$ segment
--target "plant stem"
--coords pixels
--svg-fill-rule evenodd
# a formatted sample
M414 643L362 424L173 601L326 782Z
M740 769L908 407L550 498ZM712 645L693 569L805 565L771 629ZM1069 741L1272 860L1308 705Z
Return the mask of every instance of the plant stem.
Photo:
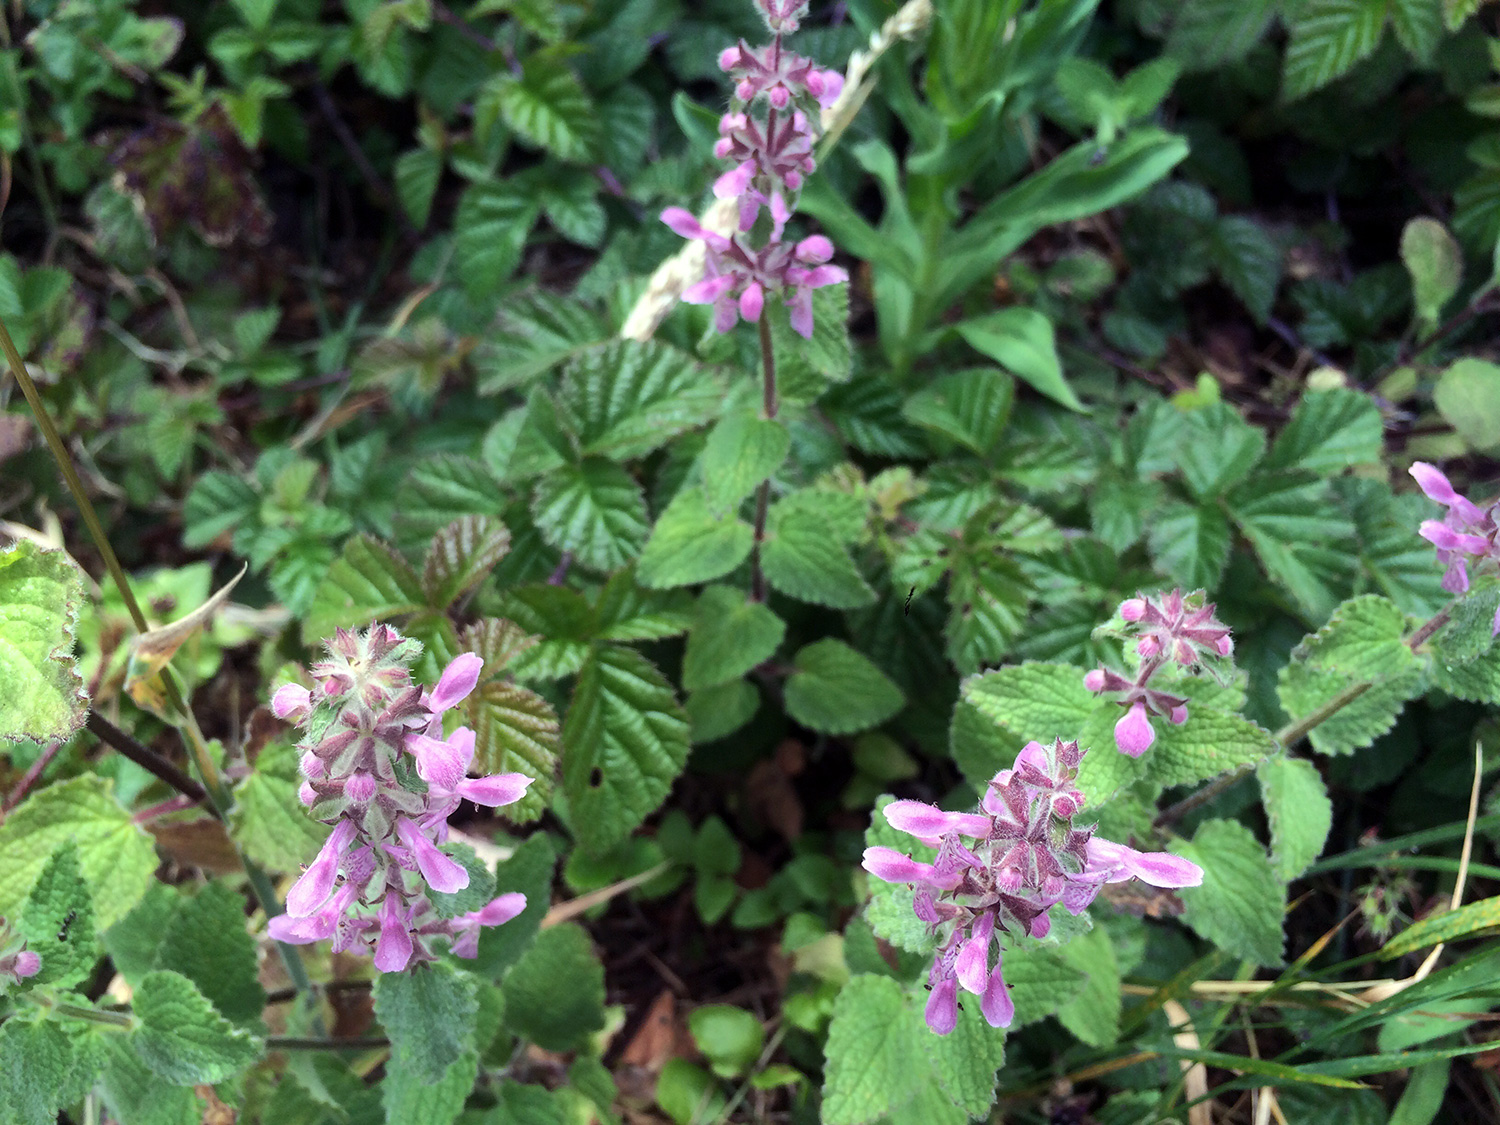
M752 555L752 580L751 601L764 602L767 596L767 587L761 563L761 546L764 540L769 504L771 483L769 478L761 483L757 492ZM769 421L777 417L778 405L774 351L768 316L763 314L758 323L762 357L763 393L763 413Z
M49 1003L34 992L30 998L51 1008L57 1015L89 1022L128 1029L134 1026L134 1019L129 1013L108 1011L66 1003Z
M1274 736L1284 749L1289 749L1307 735L1312 730L1366 693L1374 684L1370 681L1362 681L1348 687L1306 717L1288 724Z
M204 788L174 764L141 743L103 717L99 712L91 710L85 724L88 730L99 739L180 793L197 801L206 801L208 796Z
M379 1037L342 1039L323 1037L308 1037L274 1035L266 1037L265 1043L269 1050L334 1050L387 1048L390 1044L388 1039Z
M0 345L93 539L139 633L148 632L149 626L117 556L108 539L66 447L4 323L0 319ZM197 767L215 817L226 822L233 798L185 699L169 669L163 669L162 679L167 701L181 721L177 727ZM241 858L253 891L269 919L283 911L267 875L242 854ZM276 943L291 980L302 990L310 989L310 981L297 949L282 943Z

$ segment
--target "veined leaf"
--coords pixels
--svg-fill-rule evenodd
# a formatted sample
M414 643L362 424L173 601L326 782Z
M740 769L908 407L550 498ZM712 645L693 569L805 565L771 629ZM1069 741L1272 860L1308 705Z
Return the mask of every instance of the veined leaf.
M1371 54L1379 43L1385 22L1388 0L1305 0L1295 12L1283 70L1282 99L1292 101L1322 87L1347 72L1355 63Z
M637 556L644 546L650 526L645 501L639 486L623 467L599 457L588 457L578 465L566 465L540 479L533 494L532 516L544 539L557 549L570 552L580 564L595 571L615 570Z
M590 158L600 141L600 121L596 110L584 87L560 57L544 50L533 54L523 62L520 76L504 73L494 82L493 91L502 119L527 141L566 161L582 162Z
M619 340L582 352L569 361L557 399L560 419L576 436L583 453L624 461L643 456L681 433L706 423L722 409L725 390L721 376L680 350L656 341Z
M421 584L429 604L436 608L445 609L478 586L510 548L510 532L496 517L475 515L457 520L435 536L425 556Z
M78 614L85 593L77 568L63 552L43 550L24 538L0 553L0 681L5 684L0 696L0 742L28 739L46 741L67 739L83 724L89 700L75 666L73 651Z
M843 642L829 638L804 647L794 659L795 670L785 684L785 703L789 716L811 729L829 734L846 734L876 726L897 713L905 704L905 698L899 687L887 677L866 657Z
M420 580L410 565L392 548L372 536L358 535L347 541L315 593L312 608L303 624L304 642L313 646L340 627L355 628L376 621L404 616L425 609L428 603Z
M680 489L658 519L642 552L637 568L637 576L642 585L652 588L665 589L712 581L730 573L750 555L754 539L752 527L732 513L717 515L710 509L702 488L688 486Z
M545 699L524 687L498 680L483 683L467 702L469 725L476 731L474 773L484 775L505 772L520 772L534 780L521 800L498 811L502 817L522 824L538 818L550 805L559 751L559 723L553 708Z

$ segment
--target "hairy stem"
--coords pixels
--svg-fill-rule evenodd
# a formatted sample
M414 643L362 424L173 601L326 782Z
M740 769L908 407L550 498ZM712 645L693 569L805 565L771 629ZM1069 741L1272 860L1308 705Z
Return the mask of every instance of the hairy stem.
M148 632L149 626L121 564L101 524L69 453L4 322L0 319L0 345L97 548L139 633ZM170 669L165 669L161 678L169 705L180 720L177 727L197 767L212 810L221 821L226 819L233 800L228 786ZM267 874L241 855L252 888L268 918L283 912ZM297 949L279 942L278 948L291 980L301 989L310 988L310 981Z
M767 596L767 587L761 563L761 551L769 507L771 482L769 478L761 483L757 492L752 555L752 580L751 601L764 602ZM778 409L775 357L768 316L763 314L759 321L759 330L762 358L763 396L763 413L768 420L775 420Z
M1284 749L1289 749L1314 729L1362 696L1374 685L1372 681L1361 681L1343 690L1322 706L1303 718L1290 723L1279 731L1275 737Z

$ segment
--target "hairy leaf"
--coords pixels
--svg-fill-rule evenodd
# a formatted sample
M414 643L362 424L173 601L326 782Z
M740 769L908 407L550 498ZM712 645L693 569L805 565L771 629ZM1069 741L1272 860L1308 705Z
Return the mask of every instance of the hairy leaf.
M1224 951L1265 966L1279 965L1282 960L1282 924L1286 887L1273 871L1264 849L1247 828L1235 821L1207 820L1198 827L1191 842L1178 845L1175 850L1204 869L1203 885L1178 891L1186 905L1183 919L1187 925Z
M1257 769L1257 777L1271 832L1273 865L1278 877L1285 882L1295 878L1310 866L1323 851L1332 822L1332 805L1325 786L1314 764L1308 760L1279 756L1264 761Z
M140 1025L131 1033L131 1042L140 1058L160 1077L173 1085L193 1085L223 1081L248 1067L263 1054L263 1045L255 1036L228 1023L190 979L173 971L155 970L145 975L133 996L133 1011Z
M43 550L24 538L0 553L0 680L5 686L0 695L0 742L28 739L41 741L64 740L78 730L87 714L88 698L76 669L73 651L79 608L83 601L83 585L76 567L62 551Z
M887 677L867 658L841 641L829 637L800 649L794 660L795 670L785 684L785 703L787 712L792 718L813 730L831 734L846 734L876 726L897 713L905 704L905 698L899 687Z

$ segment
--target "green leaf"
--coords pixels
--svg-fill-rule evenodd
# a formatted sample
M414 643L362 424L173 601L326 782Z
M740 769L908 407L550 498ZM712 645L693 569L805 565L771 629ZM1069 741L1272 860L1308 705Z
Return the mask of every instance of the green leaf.
M476 1047L475 1034L478 1011L477 985L473 977L441 961L416 965L405 971L378 975L372 993L375 1011L390 1040L393 1059L402 1070L419 1081L439 1082L451 1065Z
M603 968L593 950L588 933L575 923L565 923L539 932L536 940L504 978L505 1020L508 1028L534 1044L549 1050L575 1050L605 1025Z
M1483 359L1467 357L1452 363L1439 378L1433 392L1434 403L1442 416L1453 427L1469 446L1477 450L1488 450L1500 447L1500 366Z
M1370 55L1379 43L1385 22L1387 0L1305 0L1295 12L1283 68L1282 100L1293 101L1324 86L1345 73L1358 61Z
M1438 323L1443 309L1459 288L1463 273L1463 254L1457 242L1442 223L1423 215L1409 220L1403 229L1400 242L1400 254L1412 282L1413 301L1419 322L1429 331ZM1437 17L1430 4L1423 4L1425 9Z
M1197 506L1175 501L1158 509L1148 526L1148 540L1154 561L1177 584L1185 588L1216 589L1229 558L1231 543L1230 525L1222 509L1214 503Z
M500 610L529 633L541 637L541 641L517 653L512 661L511 670L519 679L532 681L554 679L574 673L582 666L590 651L597 624L594 613L581 593L562 586L534 585L509 589L500 604Z
M1388 942L1380 952L1384 960L1407 954L1435 944L1487 932L1500 926L1500 897L1490 897L1419 920Z
M1355 465L1376 463L1381 455L1383 443L1383 421L1379 408L1368 394L1344 388L1307 392L1299 402L1286 426L1276 438L1265 464L1266 469L1299 469L1322 474L1333 474Z
M261 502L258 493L248 482L227 472L210 471L197 479L184 502L183 516L184 528L183 545L190 549L199 549L206 546L223 534L241 526L248 520L256 519Z
M191 1087L167 1086L132 1048L130 1036L107 1036L98 1038L98 1052L103 1065L98 1084L104 1106L121 1125L199 1125L207 1108L206 1104Z
M641 584L650 588L665 589L712 581L722 577L740 565L749 555L754 543L754 533L750 525L731 513L716 516L709 506L703 490L696 487L681 488L659 517L641 554L636 573Z
M502 926L481 929L475 971L485 978L496 979L520 958L536 936L543 918L551 904L551 893L556 857L552 842L545 833L534 833L523 841L508 858L497 864L495 874L496 894L516 892L525 894L527 901L524 911Z
M492 516L472 515L457 520L435 536L425 555L421 585L428 604L437 609L446 609L478 586L509 550L511 537L503 522Z
M644 496L634 478L621 466L601 457L590 457L576 465L565 465L537 481L530 510L542 537L555 548L572 553L577 562L591 570L613 571L636 557L644 546L650 527Z
M78 1081L81 1060L72 1040L56 1020L34 1021L13 1017L0 1024L0 1056L6 1063L0 1070L0 1125L55 1125L60 1111L69 1103L81 1096L80 1084L85 1090L92 1085L93 1073L86 1074L82 1083Z
M806 340L790 328L787 312L779 302L768 306L777 371L778 394L788 401L810 401L817 398L831 383L845 383L853 372L852 348L848 328L849 313L848 282L819 287L812 293L814 324L812 340Z
M52 855L38 877L20 917L18 931L26 940L27 948L41 958L40 971L25 982L28 987L45 986L62 989L72 989L88 977L100 957L93 922L93 906L87 885L79 868L76 845L70 840L61 845Z
M443 169L443 158L441 153L425 149L414 149L403 154L396 160L393 169L397 195L407 216L417 228L425 227L429 218L433 201Z
M597 854L614 847L659 806L685 764L689 749L687 720L667 681L646 659L635 652L612 644L595 648L581 669L563 724L563 784L569 800L573 829L585 850Z
M1261 38L1279 6L1278 0L1185 0L1177 9L1167 47L1168 52L1190 70L1213 69L1240 61Z
M519 264L522 250L539 213L539 203L518 186L508 183L482 182L471 185L461 197L454 218L454 260L458 276L470 298L477 301L492 299Z
M750 1012L731 1004L712 1004L694 1009L688 1016L688 1025L692 1037L716 1074L724 1078L733 1078L746 1073L759 1057L765 1041L765 1031L761 1021Z
M617 340L581 352L568 362L557 398L559 417L577 439L583 453L624 461L642 457L677 435L706 423L722 410L725 388L720 374L699 364L687 353L656 341Z
M997 362L1041 393L1073 410L1083 411L1084 407L1065 379L1057 353L1053 326L1046 316L1036 310L1017 306L959 323L953 327L971 347Z
M504 73L494 82L493 91L502 119L524 139L565 161L582 162L589 159L599 144L601 128L597 110L580 81L558 56L541 50L524 60L520 76Z
M751 601L742 591L727 586L710 586L703 591L697 603L693 626L688 638L683 662L682 685L690 692L721 685L739 678L774 654L786 631L786 625L763 603Z
M847 734L877 726L901 710L906 701L899 687L887 677L866 657L841 641L828 638L802 648L794 659L794 670L784 686L786 711L794 720L815 731L830 734Z
M1493 623L1500 605L1500 585L1493 580L1480 579L1453 606L1448 623L1438 630L1431 643L1440 660L1455 664L1469 663L1489 653L1496 643Z
M947 436L980 456L988 454L995 445L1009 420L1015 392L1014 378L995 368L977 368L942 376L909 397L901 411L909 421Z
M1233 407L1223 402L1216 402L1189 415L1176 452L1176 458L1188 487L1200 501L1220 496L1246 476L1260 460L1265 450L1266 440L1263 432L1244 421Z
M938 1087L964 1119L983 1119L994 1105L997 1073L1004 1062L1005 1030L990 1027L981 1014L976 999L965 995L955 1030L945 1037L932 1034L922 1024L918 1024L915 1031L924 1049ZM909 993L910 1019L916 1022L918 1005L925 1002L925 992ZM922 1116L918 1120L931 1121L930 1117Z
M685 701L684 706L690 725L690 738L694 745L716 741L738 730L753 717L759 707L760 696L755 686L746 680L741 679L693 692Z
M388 1062L382 1079L378 1084L386 1120L392 1125L420 1121L425 1125L450 1125L458 1117L474 1087L478 1071L479 1053L471 1049L454 1059L436 1080L415 1071L405 1056L395 1054Z
M1194 703L1190 705L1188 721L1181 725L1160 722L1155 743L1146 755L1148 777L1155 783L1167 787L1192 784L1225 772L1261 762L1278 751L1279 745L1271 733L1241 716Z
M1093 1047L1107 1047L1119 1040L1122 1005L1120 971L1110 934L1100 926L1063 944L1060 952L1064 962L1085 976L1084 991L1058 1008L1058 1018L1071 1033Z
M1083 686L1083 675L1072 665L1027 662L972 676L962 682L962 698L994 726L998 748L1003 745L1008 758L996 768L1008 767L1027 742L1035 740L1045 744L1059 738L1069 741L1077 739L1096 707L1095 697ZM986 783L993 772L985 762L980 768L983 777L970 777L977 783Z
M1089 981L1086 973L1070 964L1060 948L1050 945L1030 943L1007 951L1004 956L1004 973L1016 1009L1012 1029L1018 1029L1054 1014L1081 994Z
M1256 323L1264 326L1272 309L1282 271L1282 252L1268 232L1258 222L1243 216L1232 215L1218 218L1207 241L1208 258L1215 271L1229 288L1246 306Z
M1425 65L1430 63L1437 48L1443 39L1443 13L1439 5L1427 0L1391 0L1390 15L1392 29L1403 48L1419 63Z
M77 845L77 860L94 902L96 928L104 930L125 915L146 891L157 864L153 842L114 797L112 781L89 773L33 792L0 823L0 916L14 917L27 899L54 851L70 839Z
M1271 851L1273 868L1281 880L1290 881L1307 869L1322 854L1332 822L1332 804L1322 779L1313 763L1305 759L1276 756L1262 763L1257 769L1257 777L1270 828L1272 843Z
M1183 918L1187 925L1226 953L1266 966L1280 965L1282 958L1282 921L1286 886L1275 874L1264 850L1249 829L1235 821L1207 820L1198 827L1191 842L1178 845L1174 851L1204 868L1203 885L1179 890L1185 906Z
M828 1125L864 1125L882 1118L912 1099L917 1093L925 1076L924 1068L912 1065L922 1049L902 987L892 979L872 973L852 977L835 1000L827 1044L822 1119Z
M256 944L247 929L244 898L220 881L210 881L191 897L181 899L161 935L154 967L175 970L190 979L221 1014L234 1023L245 1024L258 1021L265 1006L266 993L259 982Z
M498 814L518 824L536 820L550 805L559 752L559 723L553 708L544 698L525 688L498 679L483 683L467 701L468 723L475 732L474 772L480 775L519 771L534 780L521 800L505 807Z
M1033 593L1031 585L1014 562L991 550L978 552L967 551L956 558L947 597L950 609L944 632L948 656L961 673L974 672L985 664L998 663L1020 634Z
M496 324L476 347L471 357L479 375L479 393L492 394L514 387L522 387L571 358L607 341L611 334L600 316L582 301L533 288L509 297L498 313Z
M80 728L87 712L88 697L75 667L73 652L78 615L85 594L77 568L62 551L44 550L23 538L0 553L0 681L6 685L0 696L0 742L27 739L37 741L66 740Z
M236 786L229 822L231 836L247 858L276 872L296 872L317 853L328 833L327 828L307 815L297 795L301 780L298 770L298 753L290 744L277 742L262 750L250 774Z
M317 588L312 607L303 623L303 641L311 647L333 634L336 628L357 628L374 622L415 613L429 605L422 582L409 564L396 550L370 535L358 535L349 539Z
M133 1011L139 1025L130 1036L137 1055L159 1076L175 1086L220 1082L240 1072L260 1058L264 1048L260 1040L245 1030L234 1027L220 1015L192 981L177 972L155 970L145 975L133 996Z
M742 501L781 467L791 447L791 438L785 427L778 421L762 418L748 411L740 411L723 416L709 433L699 460L703 481L703 494L709 510L717 515L734 512Z
M1319 620L1330 614L1350 585L1354 525L1338 512L1325 481L1299 472L1255 475L1234 489L1227 499L1230 514L1254 548L1269 577L1289 592L1308 617Z
M840 517L847 513L849 497L838 493L804 490L780 500L770 510L760 559L765 577L772 587L791 597L836 609L858 608L873 603L876 598L844 546L853 537Z
M908 885L889 883L871 876L867 879L870 897L863 914L874 933L892 946L925 957L931 954L936 940L925 923L913 912L914 890ZM883 796L877 801L865 834L866 847L885 846L924 862L931 862L937 852L911 836L892 827L880 811L894 798Z

